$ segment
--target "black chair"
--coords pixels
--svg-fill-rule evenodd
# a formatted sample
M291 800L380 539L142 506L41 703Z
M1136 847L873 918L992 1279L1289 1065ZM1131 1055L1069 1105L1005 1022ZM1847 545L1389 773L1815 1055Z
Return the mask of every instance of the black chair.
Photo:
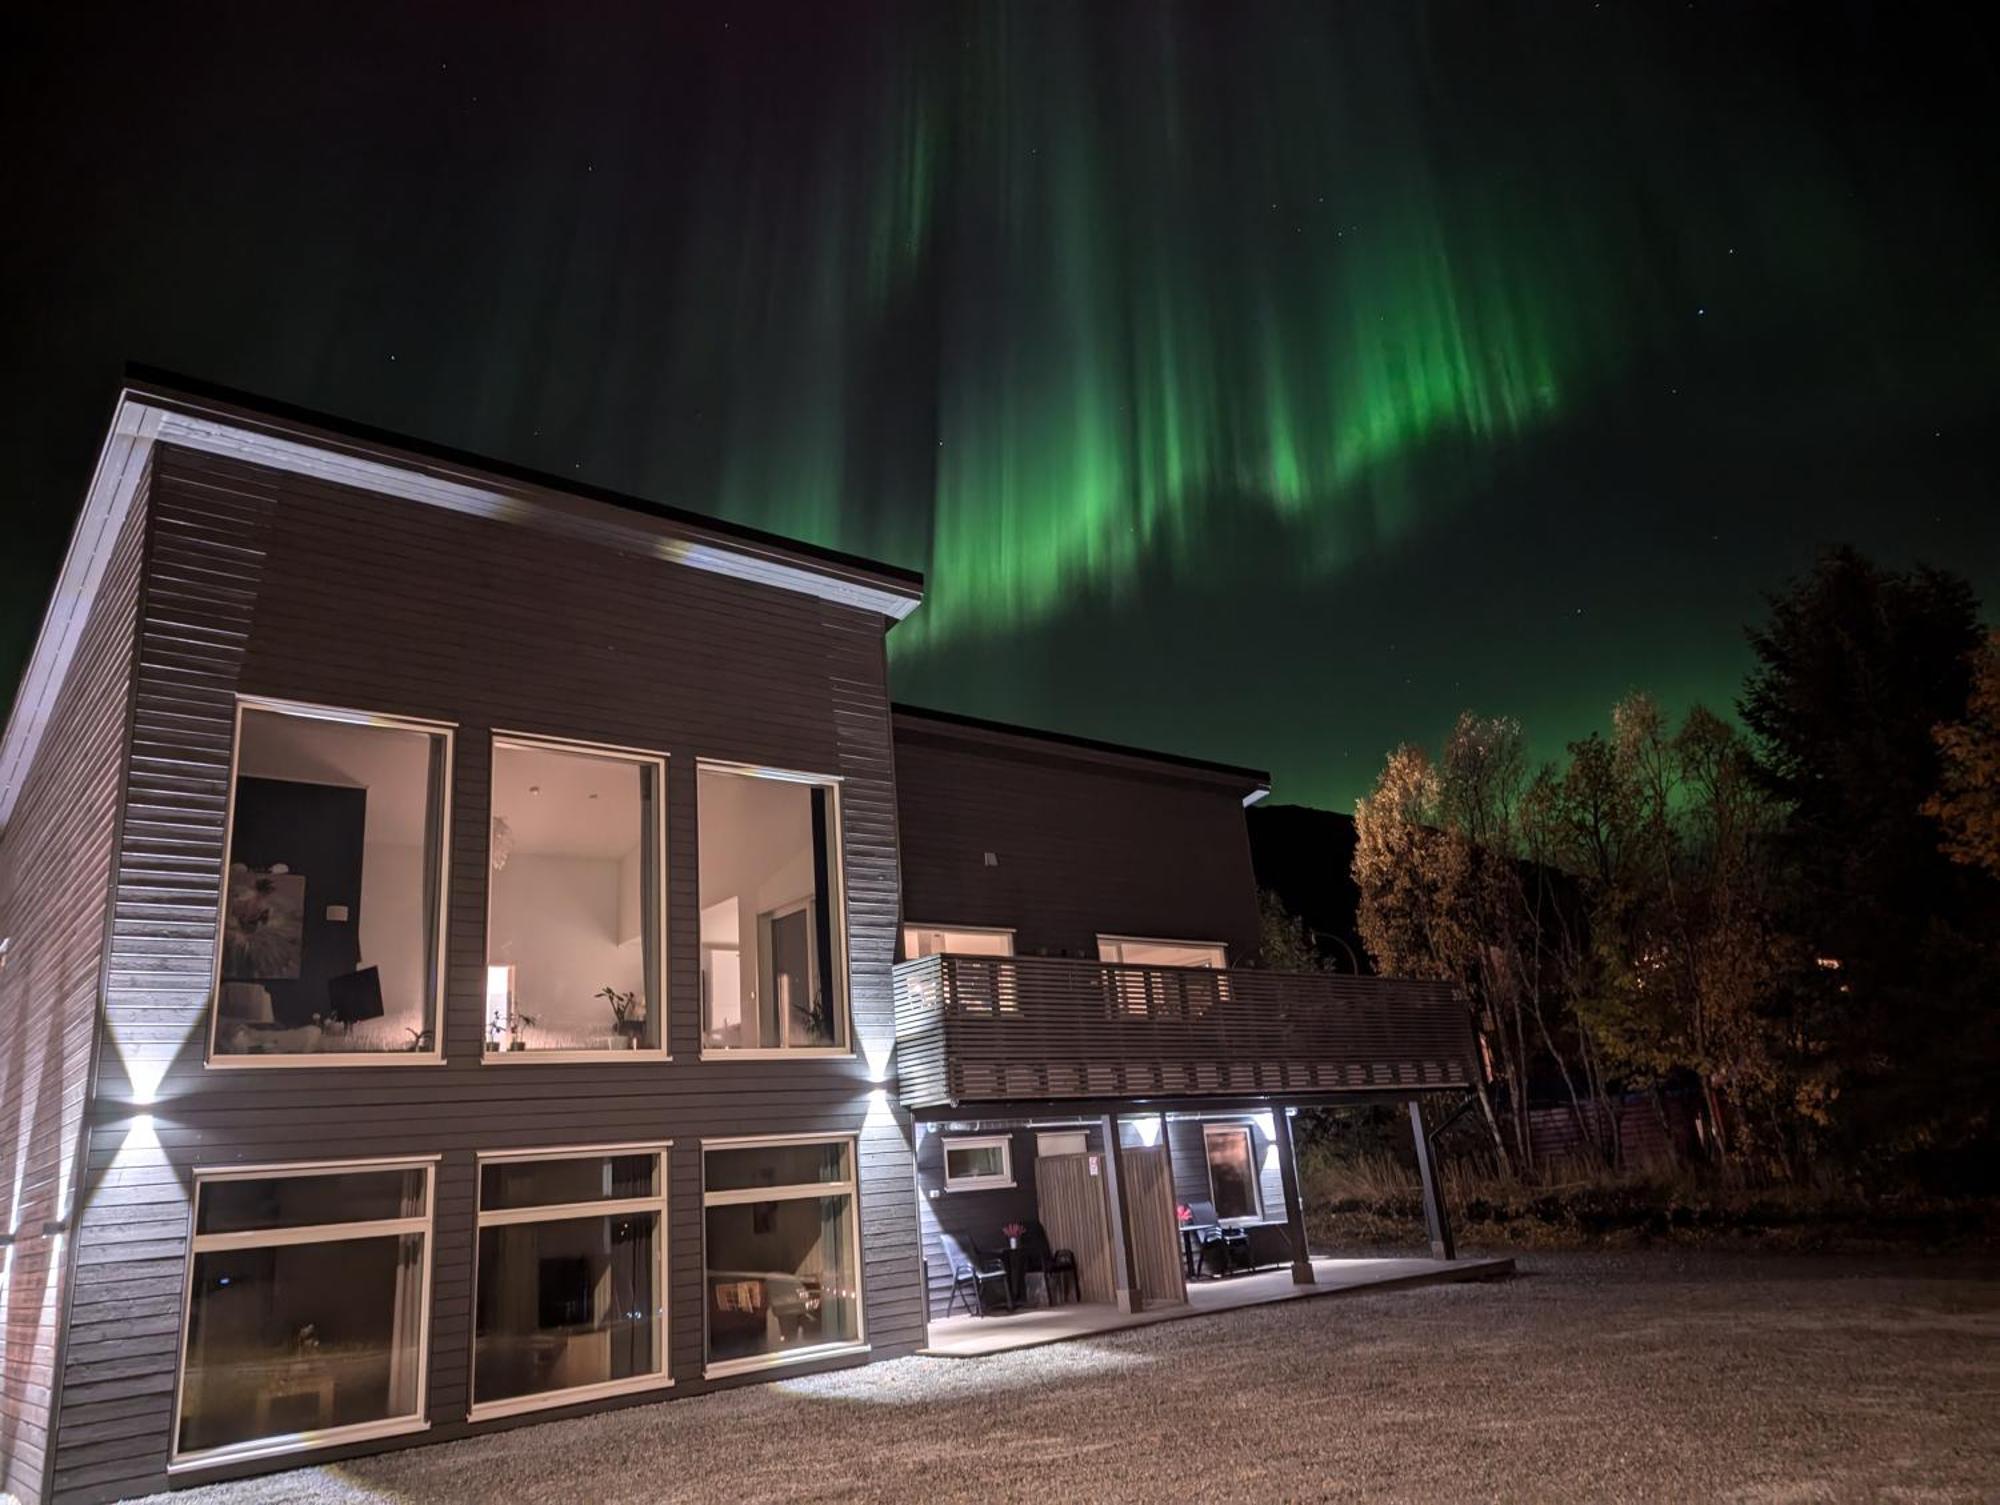
M1043 1285L1045 1303L1054 1305L1065 1299L1080 1302L1080 1282L1074 1252L1066 1249L1054 1249L1045 1228L1037 1221L1029 1221L1021 1241L1026 1260L1026 1273L1040 1275Z
M946 1317L951 1315L954 1303L962 1302L968 1314L987 1315L986 1289L997 1282L1001 1305L1012 1311L1013 1304L1006 1266L996 1255L984 1254L975 1243L969 1250L953 1235L940 1233L940 1243L952 1272L953 1286L947 1302Z
M1200 1242L1202 1267L1209 1273L1220 1276L1254 1269L1248 1234L1242 1227L1221 1223L1211 1202L1195 1201L1188 1204L1192 1215L1190 1225Z

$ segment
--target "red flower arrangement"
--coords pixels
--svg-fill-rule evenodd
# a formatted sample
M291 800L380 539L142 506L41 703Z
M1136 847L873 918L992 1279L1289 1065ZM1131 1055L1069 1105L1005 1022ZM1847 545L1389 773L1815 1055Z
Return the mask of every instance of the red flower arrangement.
M1176 1208L1178 1221L1183 1225L1193 1222L1193 1209L1187 1204L1178 1204Z
M1019 1222L1011 1222L1002 1226L1002 1234L1011 1240L1016 1240L1025 1235L1026 1231L1025 1225Z

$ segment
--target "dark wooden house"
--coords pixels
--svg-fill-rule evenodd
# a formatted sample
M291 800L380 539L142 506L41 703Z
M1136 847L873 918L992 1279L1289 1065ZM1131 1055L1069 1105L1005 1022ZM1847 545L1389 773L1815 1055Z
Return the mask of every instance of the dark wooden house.
M1139 1303L1177 1200L1247 1228L1309 1278L1284 1110L1306 1101L1408 1098L1466 1082L1463 1009L1434 987L1261 972L1243 804L1264 786L1256 773L890 708L884 636L921 598L911 573L183 383L132 379L120 396L45 623L0 742L0 1490L27 1500L92 1501L908 1353L925 1341L928 1273L950 1284L939 1230L1049 1213L1024 1193L1039 1155L1102 1183L1104 1298Z

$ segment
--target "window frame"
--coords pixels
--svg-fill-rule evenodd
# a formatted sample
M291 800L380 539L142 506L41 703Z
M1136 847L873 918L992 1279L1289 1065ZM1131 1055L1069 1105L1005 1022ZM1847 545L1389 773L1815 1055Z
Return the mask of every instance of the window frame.
M655 903L643 919L654 928L657 977L648 984L658 996L648 1000L649 1013L657 1010L660 1045L623 1051L572 1049L541 1051L486 1051L485 1046L485 995L481 999L480 1059L483 1065L569 1064L625 1061L658 1063L671 1060L669 993L668 861L670 856L667 813L669 757L667 753L532 733L494 729L489 733L485 892L482 928L482 977L491 971L493 876L491 865L492 823L491 797L497 754L502 746L597 757L607 760L640 763L653 767L657 793L650 837L657 874Z
M695 847L698 868L700 840L700 777L705 772L791 783L824 789L828 794L827 873L831 960L835 977L829 982L829 997L834 997L839 1030L845 1043L832 1046L725 1047L708 1045L708 999L705 986L700 990L698 1027L700 1044L696 1059L720 1061L760 1061L854 1059L858 1053L851 1007L846 876L845 872L843 779L839 776L710 758L696 758ZM701 910L699 878L697 873L696 909ZM781 1015L781 1027L789 1031L789 1015ZM753 944L751 955L753 968L757 959ZM739 934L739 955L745 950Z
M1215 1207L1218 1224L1240 1224L1266 1222L1254 1122L1207 1123L1202 1124L1204 1144L1204 1164L1208 1179L1211 1204ZM1233 1135L1240 1134L1245 1142L1253 1211L1248 1214L1222 1215L1216 1190L1214 1158L1209 1148L1210 1141L1218 1135Z
M430 1429L428 1389L434 1270L438 1154L377 1158L200 1167L192 1168L167 1468L170 1477L239 1463L300 1454L351 1443L407 1435ZM411 1234L422 1235L416 1373L413 1386L417 1408L412 1414L320 1430L291 1433L191 1451L181 1449L194 1276L198 1254ZM216 1234L199 1234L200 1195L204 1185L223 1182L296 1178L327 1174L413 1171L423 1172L425 1210L422 1217L304 1225Z
M472 1256L472 1304L467 1357L467 1422L471 1423L608 1398L670 1388L674 1383L669 1345L669 1195L672 1140L658 1140L631 1144L599 1145L478 1152L475 1157ZM659 1366L655 1373L485 1402L477 1399L479 1257L480 1233L486 1228L533 1222L555 1222L652 1210L658 1217L655 1257L656 1310L653 1323L655 1352ZM655 1196L488 1211L483 1208L483 1169L489 1164L547 1160L595 1159L638 1154L653 1154L658 1169Z
M701 1180L703 1378L712 1379L800 1364L867 1354L872 1349L868 1338L866 1281L862 1258L862 1198L860 1186L859 1133L830 1132L811 1134L742 1136L704 1139L700 1142ZM712 1206L825 1197L845 1193L852 1201L850 1248L856 1293L856 1337L852 1339L793 1351L717 1361L711 1358L710 1308L707 1279L711 1268L707 1234L707 1211ZM779 1148L836 1142L847 1147L847 1179L841 1182L803 1182L711 1192L706 1185L706 1160L710 1151L765 1147Z
M1229 948L1227 943L1210 940L1110 933L1097 933L1096 938L1099 964L1175 970L1211 971L1223 972L1229 969ZM1103 955L1106 942L1122 946L1126 944L1152 945L1193 949L1212 949L1220 954L1221 960L1216 966L1200 966L1147 962L1114 961Z
M942 1139L944 1189L947 1193L973 1191L1010 1189L1016 1186L1011 1153L1011 1134L951 1135ZM998 1175L952 1176L950 1155L954 1149L977 1149L996 1147L1000 1148L1002 1169Z
M240 693L235 696L211 969L204 1069L250 1069L443 1065L453 839L453 793L458 723ZM304 719L418 732L442 738L441 775L437 782L437 897L435 905L429 1032L433 1043L429 1051L313 1052L298 1054L223 1054L218 1052L223 959L245 710L261 711Z
M914 954L909 943L912 935L928 933L963 934L1006 938L1008 950L1004 955L993 953L975 953L933 952L928 955L964 955L989 960L1000 960L1016 956L1017 927L919 923L906 920L901 923L899 938L904 952L904 960L927 959Z

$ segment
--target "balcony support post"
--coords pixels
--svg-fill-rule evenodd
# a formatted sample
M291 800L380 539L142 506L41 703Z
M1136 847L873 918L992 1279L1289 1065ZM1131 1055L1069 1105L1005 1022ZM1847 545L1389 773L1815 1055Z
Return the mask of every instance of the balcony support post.
M1124 1177L1123 1147L1120 1141L1118 1117L1115 1113L1100 1116L1099 1125L1105 1146L1103 1161L1110 1260L1116 1306L1123 1313L1137 1312L1142 1306L1131 1241L1128 1235L1123 1191Z
M1308 1245L1303 1209L1301 1185L1295 1155L1295 1150L1287 1108L1280 1103L1274 1107L1272 1119L1274 1144L1279 1162L1285 1207L1287 1230L1292 1249L1292 1276L1295 1285L1308 1286L1316 1283Z
M1421 1182L1424 1206L1432 1257L1447 1261L1455 1259L1455 1249L1438 1168L1435 1161L1432 1144L1423 1120L1420 1101L1410 1100L1408 1107Z

